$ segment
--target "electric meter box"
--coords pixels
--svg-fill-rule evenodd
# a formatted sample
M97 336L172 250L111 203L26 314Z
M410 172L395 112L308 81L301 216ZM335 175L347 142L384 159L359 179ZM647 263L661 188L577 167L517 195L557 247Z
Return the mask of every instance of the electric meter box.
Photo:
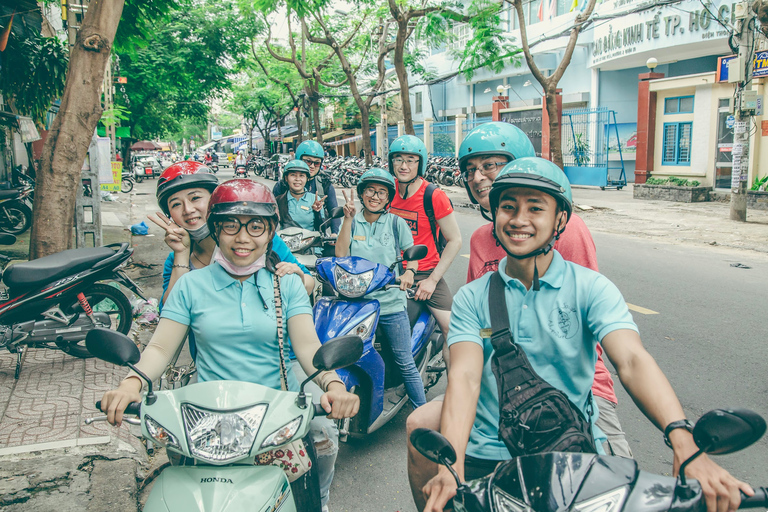
M756 90L746 89L741 92L741 111L750 111L754 112L757 108L758 94Z
M739 56L728 61L727 65L728 67L728 83L736 83L743 82L745 78L745 69L744 62L743 58Z

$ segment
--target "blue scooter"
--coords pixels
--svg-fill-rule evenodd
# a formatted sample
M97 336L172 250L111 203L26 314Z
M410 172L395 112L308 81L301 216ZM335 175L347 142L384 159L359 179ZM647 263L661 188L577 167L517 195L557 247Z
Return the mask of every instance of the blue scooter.
M393 269L404 260L399 260L389 268L359 257L319 258L316 265L318 276L338 293L338 297L321 297L314 306L314 322L321 344L343 334L355 334L364 340L364 354L353 366L337 371L349 390L360 397L360 412L353 418L340 421L340 440L346 441L348 436L361 437L374 432L394 417L408 399L401 376L388 343L383 334L377 332L380 307L378 300L364 299L365 295L377 290L398 287ZM415 289L410 289L408 304L408 312L412 333L411 343L414 360L427 390L436 384L445 369L442 355L443 337L437 329L435 320L424 303L410 300ZM426 246L416 245L405 251L403 257L407 262L424 258L428 252Z

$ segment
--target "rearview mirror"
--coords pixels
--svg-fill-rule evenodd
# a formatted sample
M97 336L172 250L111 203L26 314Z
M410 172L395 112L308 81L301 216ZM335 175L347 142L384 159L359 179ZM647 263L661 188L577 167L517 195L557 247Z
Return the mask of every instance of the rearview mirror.
M760 439L766 430L766 422L761 416L752 411L744 409L736 409L732 410L716 409L705 414L696 422L693 432L694 440L699 448L707 453L716 455L732 453L743 449Z
M140 352L138 348L132 340L123 334L115 331L104 328L95 328L86 335L85 341L86 347L91 354L100 359L121 366L133 365L140 361Z
M456 461L456 454L454 449L448 440L439 433L433 430L424 428L417 428L412 433L410 437L410 442L416 450L433 463L445 465L453 465Z
M343 368L351 365L357 362L363 354L363 341L358 335L348 335L331 339L320 347L315 354L313 361L313 366L320 371L328 371Z
M344 211L343 207L336 207L331 210L330 214L330 218L335 219L341 218L344 217Z
M408 249L403 252L403 261L415 261L420 260L426 257L428 253L428 249L426 245L414 245Z
M12 245L16 242L16 238L14 235L7 233L0 233L0 245Z

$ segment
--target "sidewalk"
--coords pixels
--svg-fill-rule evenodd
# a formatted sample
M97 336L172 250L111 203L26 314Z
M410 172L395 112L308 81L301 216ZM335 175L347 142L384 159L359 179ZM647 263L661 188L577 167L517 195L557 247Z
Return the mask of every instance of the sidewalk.
M27 351L20 379L14 380L15 355L0 351L0 509L10 512L25 511L136 511L138 500L137 481L152 465L143 447L126 425L117 430L101 422L85 427L84 418L97 415L94 404L105 391L117 385L126 371L95 359L81 360L57 351L39 349ZM700 203L690 204L633 200L630 186L622 191L575 187L574 195L578 213L593 231L662 240L666 242L697 245L710 251L713 245L768 254L768 212L750 210L747 224L730 221L728 203ZM149 180L136 185L132 194L118 194L119 202L102 202L105 243L130 242L135 251L128 273L150 297L160 297L162 264L168 251L159 228L150 223L150 236L131 237L128 226L146 219L146 215L157 210L154 194L156 181ZM464 188L446 187L446 191L459 211L465 211L469 204ZM24 257L28 243L28 233L14 247L2 248L4 254ZM133 337L146 344L153 329L134 325Z

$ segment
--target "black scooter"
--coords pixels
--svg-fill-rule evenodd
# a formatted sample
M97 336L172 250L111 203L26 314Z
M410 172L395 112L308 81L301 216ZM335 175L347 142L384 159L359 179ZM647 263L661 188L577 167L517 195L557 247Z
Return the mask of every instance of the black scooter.
M0 346L17 355L15 378L19 379L23 352L26 347L58 349L76 357L85 358L92 357L84 342L87 332L99 326L128 334L133 319L131 304L119 287L98 282L110 280L123 285L144 299L141 289L120 269L133 253L126 242L100 247L68 250L31 261L12 265L3 272L2 281L8 289L0 293ZM15 238L0 233L0 245L14 244ZM0 254L0 263L4 266L12 259Z
M690 462L703 453L718 455L736 452L756 442L766 432L766 424L762 417L749 410L721 410L709 411L699 419L693 430L693 437L700 450L682 464L678 478L652 474L639 470L636 460L619 457L580 453L545 453L514 458L499 465L491 475L462 484L451 466L456 460L456 453L448 441L437 432L424 428L413 430L410 443L431 462L447 466L456 479L458 487L452 506L456 512L616 512L631 511L654 512L670 511L681 512L706 512L706 504L698 481L686 479L685 469ZM751 497L742 496L740 508L768 507L768 489L755 487L755 495Z

